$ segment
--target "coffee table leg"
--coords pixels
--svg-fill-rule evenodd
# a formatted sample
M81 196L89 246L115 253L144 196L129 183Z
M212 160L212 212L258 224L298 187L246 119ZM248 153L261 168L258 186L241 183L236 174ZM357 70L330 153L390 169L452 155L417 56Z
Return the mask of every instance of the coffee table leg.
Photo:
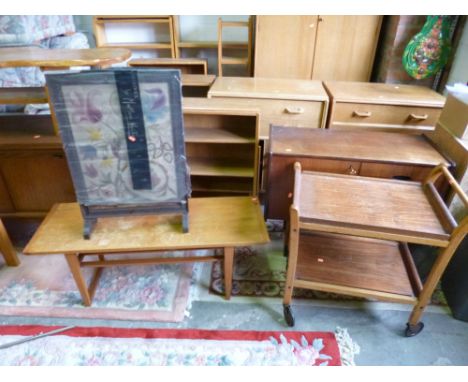
M224 250L224 271L225 293L225 297L228 301L230 299L232 290L232 280L233 266L234 252L234 248L232 247L225 247Z
M82 297L83 303L86 307L91 305L91 297L84 276L83 276L78 258L78 254L65 254L66 259L68 263L70 270L74 278L76 284Z
M7 265L10 266L17 266L21 263L12 244L5 228L1 220L0 221L0 252L3 256Z

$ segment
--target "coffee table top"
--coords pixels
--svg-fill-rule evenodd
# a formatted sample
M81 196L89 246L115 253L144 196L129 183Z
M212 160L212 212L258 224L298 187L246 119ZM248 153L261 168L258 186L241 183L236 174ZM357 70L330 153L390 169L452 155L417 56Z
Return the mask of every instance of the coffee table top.
M420 183L414 182L351 176L347 175L310 172L304 171L301 176L299 202L299 216L300 222L314 224L314 229L343 234L362 233L357 236L366 236L389 240L399 240L416 243L424 243L443 246L447 245L450 234L444 230Z
M99 219L89 241L83 239L83 221L79 206L75 203L56 204L51 210L24 250L26 254L107 253L165 251L243 246L270 242L258 200L247 197L215 197L213 198L193 198L189 200L189 233L182 233L181 217L173 215L157 215L117 217Z

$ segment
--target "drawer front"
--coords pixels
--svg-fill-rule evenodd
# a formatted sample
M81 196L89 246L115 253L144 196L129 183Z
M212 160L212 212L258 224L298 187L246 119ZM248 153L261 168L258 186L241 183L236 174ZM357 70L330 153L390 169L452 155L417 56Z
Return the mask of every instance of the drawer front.
M314 128L318 128L325 127L325 119L326 115L324 111L327 106L325 102L319 101L286 100L276 99L233 98L226 97L215 97L227 100L236 100L236 104L245 104L246 107L256 108L260 110L259 131L259 139L269 139L269 128L270 124L293 127Z
M399 129L421 130L422 131L433 130L436 122L441 112L441 108L433 108L389 105L367 104L345 103L336 103L329 128L358 128L362 127L388 130Z
M269 128L270 124L293 127L314 128L321 128L324 103L320 102L308 101L282 100L276 100L256 99L256 106L260 108L261 112L260 121L260 138L269 138Z
M360 170L360 175L363 176L382 178L408 180L421 182L426 178L432 169L433 167L405 165L365 162L364 162L362 162Z
M289 207L292 201L294 178L294 164L296 161L300 162L303 170L322 172L329 172L333 173L359 175L361 163L356 161L322 159L274 155L269 157L268 185L267 190L267 200L266 217L272 219L287 219L289 215Z

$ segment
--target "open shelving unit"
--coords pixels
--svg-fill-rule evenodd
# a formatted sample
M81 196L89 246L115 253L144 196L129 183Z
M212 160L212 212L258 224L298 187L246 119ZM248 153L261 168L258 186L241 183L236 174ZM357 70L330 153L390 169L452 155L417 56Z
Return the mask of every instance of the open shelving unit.
M164 57L177 58L176 53L174 35L174 16L166 15L144 16L133 16L99 15L93 18L94 33L97 47L115 47L126 48L134 51L156 51L160 55ZM115 27L118 23L124 28L128 27L128 24L139 25L141 30L141 35L152 35L154 41L130 41L126 42L110 41L109 36L109 30ZM166 41L159 40L159 36L166 33L170 40Z
M256 195L258 191L258 162L259 158L258 141L258 110L238 107L234 104L212 99L194 98L184 98L183 107L186 150L187 160L190 167L193 196L212 195L226 196L231 195Z

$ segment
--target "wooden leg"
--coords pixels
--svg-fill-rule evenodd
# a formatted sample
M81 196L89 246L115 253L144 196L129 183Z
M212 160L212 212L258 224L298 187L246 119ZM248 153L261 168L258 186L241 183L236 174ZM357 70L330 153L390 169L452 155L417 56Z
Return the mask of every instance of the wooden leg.
M225 293L225 297L228 301L230 299L232 290L232 278L233 268L234 252L234 248L232 247L225 247L224 250L224 271Z
M441 277L458 245L458 240L453 240L449 246L439 251L439 254L429 274L421 292L418 298L418 302L415 306L410 316L409 323L410 326L414 326L418 324L423 313Z
M92 299L87 286L86 281L81 271L80 264L78 258L79 254L65 254L66 259L68 263L70 270L74 278L76 284L79 290L82 297L83 303L86 306L91 306Z
M7 265L10 266L17 266L21 263L14 248L11 243L10 239L1 219L0 220L0 252L3 256Z

